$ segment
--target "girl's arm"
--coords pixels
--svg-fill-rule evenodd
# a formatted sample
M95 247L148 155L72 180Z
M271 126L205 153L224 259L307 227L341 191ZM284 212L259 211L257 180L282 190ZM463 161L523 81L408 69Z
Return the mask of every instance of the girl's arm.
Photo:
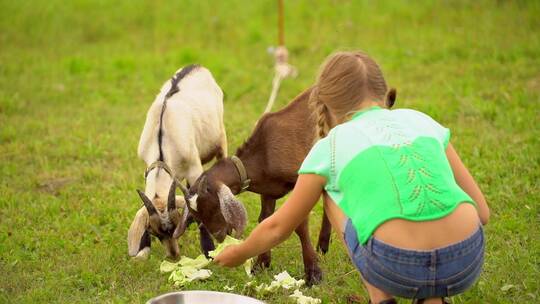
M449 143L446 150L446 154L454 174L455 179L458 184L476 203L478 207L478 211L481 223L485 225L488 223L490 215L490 211L484 196L481 191L479 187L470 173L463 163L455 150L451 144Z
M233 267L240 265L248 258L256 256L269 250L288 238L293 231L302 223L309 214L321 195L326 181L324 177L313 174L301 174L298 178L297 182L290 196L284 204L271 216L267 218L255 228L244 242L238 245L229 246L225 249L214 259L219 265Z

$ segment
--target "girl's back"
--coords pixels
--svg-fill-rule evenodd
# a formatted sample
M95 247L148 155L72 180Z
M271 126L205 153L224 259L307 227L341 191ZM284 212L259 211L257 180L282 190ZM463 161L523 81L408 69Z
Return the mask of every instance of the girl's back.
M326 138L317 143L306 159L300 172L314 172L327 178L326 190L358 229L358 239L364 244L372 234L394 245L411 244L409 239L415 240L416 248L431 249L461 240L477 228L478 222L473 200L457 185L445 152L450 135L448 130L423 113L407 109L389 110L378 107L372 107L354 115L350 121L334 128ZM450 216L455 210L459 210L460 216ZM463 227L462 231L450 228L457 225ZM463 202L469 202L468 206L459 206ZM449 225L437 224L438 220ZM433 237L438 230L440 237ZM400 237L396 237L396 231L400 231Z

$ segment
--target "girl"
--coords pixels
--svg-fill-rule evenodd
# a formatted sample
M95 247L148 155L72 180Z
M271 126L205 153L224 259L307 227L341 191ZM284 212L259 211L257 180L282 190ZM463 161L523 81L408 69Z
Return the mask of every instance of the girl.
M219 265L233 267L242 264L246 259L259 255L284 241L305 218L322 195L325 210L334 228L342 238L351 259L360 272L372 303L397 303L392 296L419 299L419 303L444 303L441 298L464 292L475 282L481 272L484 252L484 238L481 224L485 225L489 218L489 210L483 194L449 142L450 132L427 115L410 109L389 110L382 107L386 101L395 99L395 90L388 90L380 68L370 57L361 52L339 52L329 57L320 74L310 96L310 102L317 116L319 140L311 150L300 168L297 183L289 198L276 213L259 224L242 244L227 247L215 260Z

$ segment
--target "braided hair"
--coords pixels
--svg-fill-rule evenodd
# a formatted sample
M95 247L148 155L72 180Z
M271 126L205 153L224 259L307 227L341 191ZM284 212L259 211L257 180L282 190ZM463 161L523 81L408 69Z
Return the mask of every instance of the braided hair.
M309 102L317 124L316 138L320 139L326 136L331 128L349 118L365 100L371 100L382 104L387 107L391 107L394 103L396 98L396 92L393 88L389 90L381 70L375 61L363 52L338 52L328 57L320 72L315 85L310 95Z

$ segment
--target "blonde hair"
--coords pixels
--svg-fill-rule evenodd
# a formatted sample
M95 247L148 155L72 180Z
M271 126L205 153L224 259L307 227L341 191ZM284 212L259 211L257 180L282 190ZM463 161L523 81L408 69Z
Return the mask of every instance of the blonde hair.
M310 104L316 117L317 127L317 137L321 138L325 137L333 126L346 120L355 112L365 100L371 100L391 107L396 97L396 90L392 89L389 91L382 72L376 62L366 54L359 51L353 52L338 52L329 56L323 64L315 85L310 95Z

